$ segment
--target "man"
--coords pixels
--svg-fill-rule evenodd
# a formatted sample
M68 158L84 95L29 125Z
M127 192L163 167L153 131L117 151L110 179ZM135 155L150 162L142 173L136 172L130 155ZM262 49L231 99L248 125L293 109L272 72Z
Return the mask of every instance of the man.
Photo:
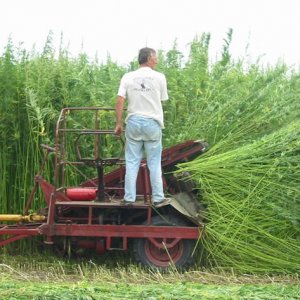
M116 102L116 124L115 133L120 136L123 130L122 117L125 99L128 101L125 136L126 140L125 153L126 167L124 204L132 204L136 199L136 181L141 161L143 157L143 149L146 152L147 164L150 174L150 179L152 191L152 202L154 206L159 207L170 202L170 200L164 198L161 165L162 141L162 128L164 128L163 111L161 101L168 100L167 86L165 75L154 70L158 62L155 50L147 47L141 49L138 56L139 68L135 71L127 73L122 77Z

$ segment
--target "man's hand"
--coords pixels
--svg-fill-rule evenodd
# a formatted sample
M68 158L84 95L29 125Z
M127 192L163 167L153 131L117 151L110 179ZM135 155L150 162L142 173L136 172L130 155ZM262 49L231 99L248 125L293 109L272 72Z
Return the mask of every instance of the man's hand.
M117 125L115 128L115 134L119 136L121 136L123 131L123 126L121 125Z
M116 124L117 124L115 128L115 134L119 136L121 136L122 132L123 132L122 117L124 104L125 98L120 96L118 96L116 100L115 113L116 111Z

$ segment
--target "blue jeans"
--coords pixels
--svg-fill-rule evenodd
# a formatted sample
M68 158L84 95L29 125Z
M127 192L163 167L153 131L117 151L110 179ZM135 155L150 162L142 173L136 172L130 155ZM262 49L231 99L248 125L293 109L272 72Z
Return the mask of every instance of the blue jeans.
M164 199L161 165L162 144L161 140L162 136L161 127L155 120L133 115L127 121L125 133L126 140L125 151L126 168L125 181L125 193L124 198L125 200L134 202L136 199L136 185L137 177L143 155L143 149L146 152L147 164L150 174L150 178L152 193L152 201L157 203Z

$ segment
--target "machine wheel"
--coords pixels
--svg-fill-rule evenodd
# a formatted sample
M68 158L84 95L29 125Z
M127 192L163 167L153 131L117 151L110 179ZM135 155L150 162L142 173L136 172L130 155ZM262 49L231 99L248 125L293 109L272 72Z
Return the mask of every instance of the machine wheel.
M135 259L142 264L149 267L156 268L161 270L165 270L173 266L177 268L182 269L186 267L191 264L192 260L191 255L195 245L195 240L190 240L182 239L173 245L172 243L175 239L155 239L155 243L156 242L163 246L157 247L150 239L135 239L133 244L133 248ZM168 216L156 216L152 218L152 225L161 226L186 226L186 224L183 220ZM165 248L162 243L162 242L164 242Z

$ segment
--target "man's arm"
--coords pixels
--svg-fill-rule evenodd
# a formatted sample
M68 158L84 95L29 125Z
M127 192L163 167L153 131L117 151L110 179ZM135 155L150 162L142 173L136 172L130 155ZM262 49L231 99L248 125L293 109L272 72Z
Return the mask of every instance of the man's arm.
M125 98L120 96L118 96L116 100L115 113L116 111L116 123L115 134L120 136L122 134L123 130L123 123L122 119L124 104Z

